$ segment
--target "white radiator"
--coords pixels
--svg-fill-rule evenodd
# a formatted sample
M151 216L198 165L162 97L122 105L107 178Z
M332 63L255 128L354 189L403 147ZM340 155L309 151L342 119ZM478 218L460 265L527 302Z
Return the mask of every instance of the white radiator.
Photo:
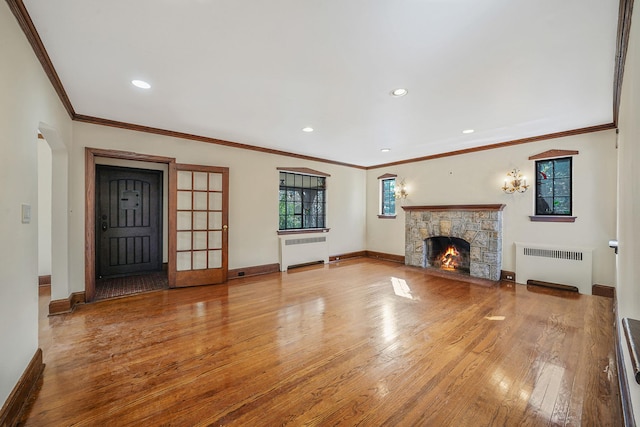
M302 264L317 262L329 263L327 234L317 235L310 234L300 238L300 235L280 236L280 270L285 271L291 266Z
M576 286L582 294L592 294L592 248L572 247L566 247L516 242L516 279L518 283L526 284L529 279Z

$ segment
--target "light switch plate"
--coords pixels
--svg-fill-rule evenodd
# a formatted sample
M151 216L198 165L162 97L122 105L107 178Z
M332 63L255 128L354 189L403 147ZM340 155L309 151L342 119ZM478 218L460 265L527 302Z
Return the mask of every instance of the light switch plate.
M28 204L22 204L21 207L22 223L26 224L30 223L31 219L31 206Z

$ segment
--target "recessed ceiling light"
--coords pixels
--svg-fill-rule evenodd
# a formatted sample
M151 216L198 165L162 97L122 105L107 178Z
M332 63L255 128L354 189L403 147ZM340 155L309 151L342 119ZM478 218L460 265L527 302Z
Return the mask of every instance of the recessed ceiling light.
M139 88L145 89L149 89L151 86L148 82L141 80L132 80L131 83L135 86Z
M389 148L383 148L379 151L384 152L389 152L392 150Z
M465 134L469 134L474 133L474 130L472 129L466 129L468 130L463 130L462 133Z
M315 130L311 127L306 127L302 128L302 131L305 132L309 133L314 131Z
M392 96L396 97L400 97L405 96L408 92L408 90L404 88L396 88L398 89L394 89L391 93Z

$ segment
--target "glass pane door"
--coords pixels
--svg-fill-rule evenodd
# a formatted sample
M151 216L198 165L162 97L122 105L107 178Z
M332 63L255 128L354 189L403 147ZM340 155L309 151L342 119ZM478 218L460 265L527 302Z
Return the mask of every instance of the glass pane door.
M171 232L175 237L175 248L172 252L174 257L173 286L177 287L219 283L226 281L227 271L227 254L228 168L177 164L176 168L175 193L175 219Z

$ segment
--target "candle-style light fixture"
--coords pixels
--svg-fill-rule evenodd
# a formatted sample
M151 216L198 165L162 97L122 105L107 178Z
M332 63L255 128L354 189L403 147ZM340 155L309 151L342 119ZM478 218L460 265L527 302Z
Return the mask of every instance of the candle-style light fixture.
M398 199L406 199L408 195L407 187L406 186L405 181L403 178L395 188L395 198Z
M503 192L510 194L516 192L522 193L526 192L529 186L526 183L526 178L521 173L519 169L515 168L507 174L507 178L505 178L504 185L502 188Z

